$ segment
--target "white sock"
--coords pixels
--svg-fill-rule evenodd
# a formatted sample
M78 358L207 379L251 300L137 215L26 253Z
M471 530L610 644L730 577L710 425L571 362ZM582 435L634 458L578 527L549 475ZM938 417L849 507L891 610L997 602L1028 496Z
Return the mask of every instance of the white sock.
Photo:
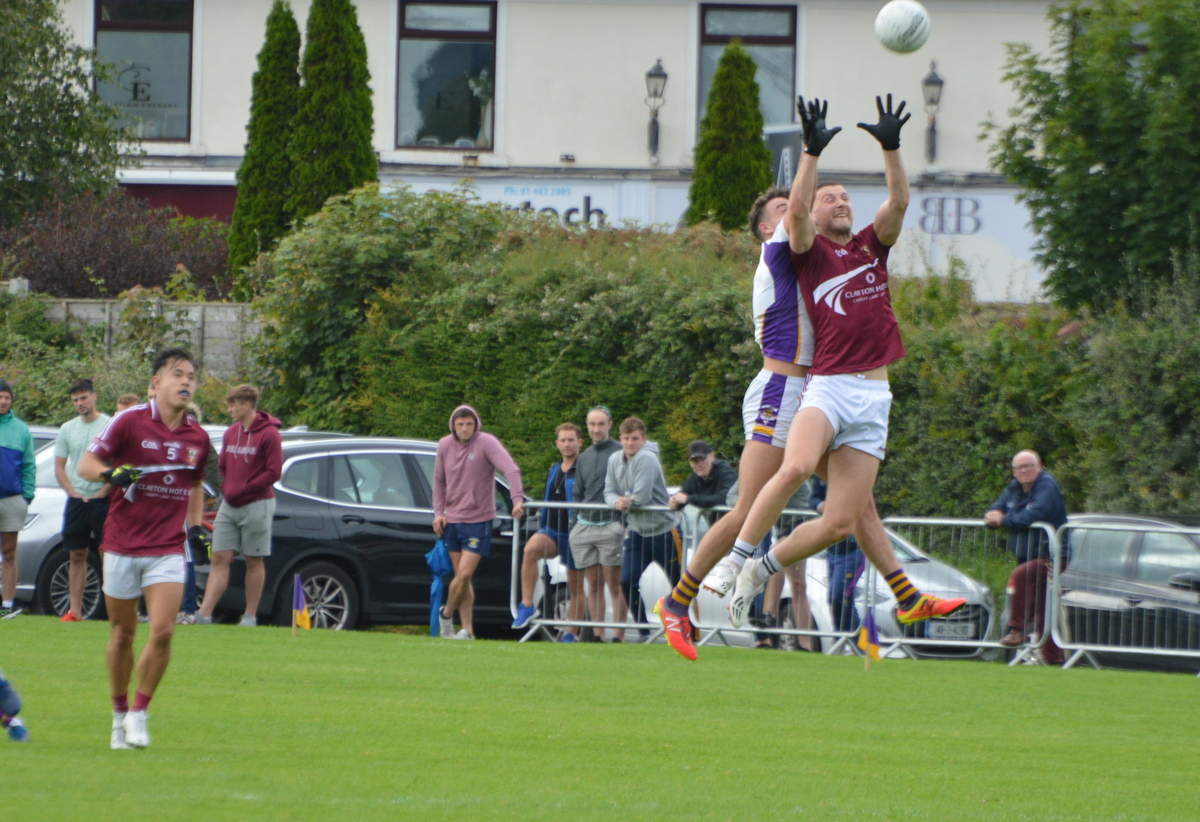
M10 609L14 607L14 601L10 600L4 600L2 603L2 607L6 608L10 608Z
M784 567L775 554L775 550L773 547L756 569L756 577L758 582L765 583L770 576L779 571Z
M735 542L734 546L729 556L731 560L739 569L743 567L747 559L751 557L755 551L757 546L749 543L739 538Z

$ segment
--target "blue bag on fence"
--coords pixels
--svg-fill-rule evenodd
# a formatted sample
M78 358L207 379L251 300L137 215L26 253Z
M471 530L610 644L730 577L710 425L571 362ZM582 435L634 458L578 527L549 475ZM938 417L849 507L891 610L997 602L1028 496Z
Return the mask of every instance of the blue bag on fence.
M439 636L439 618L445 595L445 578L453 576L453 566L447 549L443 540L438 538L433 549L425 555L425 559L433 574L430 595L430 632L432 636Z

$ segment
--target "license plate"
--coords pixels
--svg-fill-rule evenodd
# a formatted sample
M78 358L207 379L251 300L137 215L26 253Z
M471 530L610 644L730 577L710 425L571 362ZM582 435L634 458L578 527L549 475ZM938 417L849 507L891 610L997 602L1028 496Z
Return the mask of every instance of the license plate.
M976 635L976 623L964 622L947 622L929 621L927 628L927 634L929 638L952 639L973 639Z

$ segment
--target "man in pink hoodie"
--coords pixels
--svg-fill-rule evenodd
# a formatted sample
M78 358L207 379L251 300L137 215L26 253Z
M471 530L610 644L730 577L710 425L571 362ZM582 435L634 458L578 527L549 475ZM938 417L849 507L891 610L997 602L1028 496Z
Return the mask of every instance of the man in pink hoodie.
M272 522L275 505L273 485L281 476L282 460L280 420L256 408L260 393L253 386L241 385L231 390L226 397L228 412L235 422L225 432L218 464L224 479L221 504L213 527L212 564L202 605L196 617L197 624L212 624L212 614L228 584L230 564L235 550L245 558L245 611L239 625L251 627L257 625L257 612L265 578L264 558L270 555Z
M502 472L507 480L513 504L512 516L518 527L524 516L524 497L520 471L510 455L496 437L481 430L481 419L470 405L460 405L450 416L450 435L439 440L436 457L434 485L434 531L445 540L455 571L440 618L439 635L446 638L473 639L473 611L474 593L471 581L480 560L488 555L496 512L495 499L495 473ZM454 609L459 609L462 630L455 634L453 628Z

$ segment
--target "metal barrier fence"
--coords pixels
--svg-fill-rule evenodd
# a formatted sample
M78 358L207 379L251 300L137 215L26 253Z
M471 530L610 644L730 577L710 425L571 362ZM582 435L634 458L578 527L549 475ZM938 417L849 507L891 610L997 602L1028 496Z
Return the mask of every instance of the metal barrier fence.
M965 597L967 604L950 617L901 626L894 619L894 611L876 612L876 621L887 620L889 642L910 656L996 658L1005 651L1015 651L1008 664L1039 663L1044 653L1050 662L1057 663L1056 649L1049 647L1050 633L1043 628L1044 615L1056 613L1057 597L1046 573L1032 576L1025 585L1026 571L1014 576L1016 561L1008 544L1009 531L987 527L982 519L890 517L883 520L893 537L893 548L914 585L923 592L945 597ZM1034 542L1035 552L1058 557L1059 545L1056 530L1045 522L1031 525L1028 539ZM1002 643L1013 625L1020 625L1018 641ZM1008 589L1008 607L998 608L997 597ZM1023 584L1019 591L1009 587L1013 581ZM1015 603L1017 613L1010 612Z
M1042 522L1030 527L1032 561L1017 566L1006 529L993 529L975 519L891 517L884 520L896 554L911 581L921 592L968 599L964 608L949 617L901 626L895 617L896 601L870 563L848 599L855 613L853 630L836 630L828 601L830 580L821 555L811 558L804 580L813 620L807 629L786 623L779 627L748 626L736 630L728 622L726 602L703 590L691 615L700 635L697 644L744 642L749 637L811 638L827 653L859 653L854 641L859 620L869 606L881 637L881 654L915 658L996 658L1011 651L1010 664L1061 664L1068 669L1082 660L1099 667L1101 661L1119 663L1124 655L1147 657L1194 670L1200 666L1200 529L1126 523L1075 521L1057 530ZM541 562L536 602L543 608L520 641L542 634L551 639L569 626L601 633L616 632L627 641L652 642L662 637L662 627L649 611L657 597L666 595L698 546L708 520L730 511L723 507L682 516L682 548L665 569L653 564L642 577L641 591L648 621L638 622L627 613L616 615L606 592L604 615L569 613L566 571L555 559ZM515 617L520 600L521 532L515 529L510 607ZM771 533L776 540L816 512L789 509ZM528 501L530 510L560 508L612 510L603 505ZM671 511L663 505L638 510ZM786 587L781 602L793 598Z
M1158 663L1194 670L1200 665L1200 529L1118 522L1090 522L1084 517L1059 529L1059 539L1070 544L1069 563L1053 565L1053 589L1060 593L1057 616L1052 629L1054 641L1071 654L1063 666L1070 668L1082 659L1099 668L1102 658L1117 663L1130 657L1153 657Z
M557 638L552 629L561 631L570 626L595 632L618 631L622 641L654 642L663 636L663 631L658 619L651 612L654 601L668 594L695 551L707 528L700 524L707 517L726 513L731 509L724 506L703 511L696 517L691 510L685 514L665 506L647 506L636 510L646 512L672 512L680 515L681 544L677 555L666 569L656 562L642 574L639 594L647 622L628 619L632 607L619 617L613 613L613 596L605 590L605 615L597 620L594 614L575 616L568 614L571 597L564 584L565 570L555 558L540 561L539 582L533 598L541 614L532 621L520 641L527 641L540 633L551 640ZM717 640L730 645L729 637L752 638L785 638L788 643L797 643L799 637L827 638L840 650L848 646L845 641L857 635L853 632L832 630L830 620L819 619L813 628L795 628L795 618L785 621L783 627L772 627L762 624L735 629L728 621L727 602L703 589L692 606L691 617L700 634L698 646ZM520 568L523 557L519 548L520 536L514 535L518 544L514 544L510 608L515 618L521 594ZM602 504L567 503L529 500L524 504L528 510L564 509L613 511L610 507ZM817 513L809 510L787 510L771 534L781 536L780 527L788 529ZM787 582L780 594L780 610L786 603L790 612L793 598Z

